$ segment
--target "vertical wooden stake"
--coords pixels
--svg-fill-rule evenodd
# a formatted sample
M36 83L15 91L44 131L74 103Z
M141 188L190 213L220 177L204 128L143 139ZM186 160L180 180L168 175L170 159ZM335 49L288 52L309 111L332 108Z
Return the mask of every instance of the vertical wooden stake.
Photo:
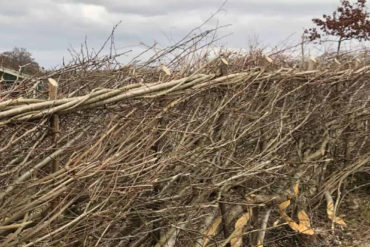
M312 70L316 69L317 60L313 57L311 55L309 59L308 69L309 71Z
M51 118L52 138L56 149L57 147L57 143L60 137L59 117L57 114L53 114ZM56 100L57 98L57 93L58 85L57 81L51 78L48 78L48 84L49 100ZM51 173L52 172L53 173L58 170L59 164L59 159L60 158L56 157L53 164Z

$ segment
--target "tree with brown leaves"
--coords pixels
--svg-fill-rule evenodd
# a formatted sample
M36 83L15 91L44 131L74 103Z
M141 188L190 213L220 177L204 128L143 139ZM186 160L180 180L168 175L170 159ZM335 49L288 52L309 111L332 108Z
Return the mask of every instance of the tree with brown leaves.
M361 41L370 40L370 15L366 7L366 0L358 0L353 4L349 1L345 0L341 0L341 6L338 7L336 11L334 11L332 15L328 15L324 14L322 19L316 18L312 19L312 20L320 30L319 32L316 27L312 28L306 29L304 33L309 40L312 41L319 39L321 39L323 35L328 36L334 36L338 37L337 54L338 56L340 51L341 45L343 41L355 39Z

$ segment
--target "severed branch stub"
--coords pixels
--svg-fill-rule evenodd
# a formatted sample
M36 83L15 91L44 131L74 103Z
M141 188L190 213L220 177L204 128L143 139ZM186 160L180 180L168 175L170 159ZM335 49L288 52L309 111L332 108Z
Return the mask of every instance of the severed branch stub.
M57 143L60 137L60 133L59 118L58 114L52 114L51 118L52 139L55 146L56 149L57 147ZM56 100L57 98L58 82L52 78L48 78L48 84L49 100ZM55 160L53 161L52 172L51 170L52 173L58 170L59 164L59 157L55 157Z
M263 243L265 238L265 235L267 227L268 219L269 221L270 214L272 210L271 208L268 208L266 211L262 220L261 227L261 231L259 231L257 241L257 247L263 247Z

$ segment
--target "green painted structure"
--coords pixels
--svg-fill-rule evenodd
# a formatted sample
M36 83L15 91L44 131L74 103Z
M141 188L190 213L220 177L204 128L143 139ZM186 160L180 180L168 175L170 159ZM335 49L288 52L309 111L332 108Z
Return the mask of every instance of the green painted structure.
M19 73L18 71L10 69L4 67L0 67L0 81L2 82L9 83L13 83L18 80L21 80L30 78L31 76L28 75L23 73Z
M31 78L31 76L23 73L19 73L18 71L10 69L0 66L0 98L2 98L2 96L7 94L10 90L11 94L16 96L17 92L11 90L13 88L21 81L25 79Z

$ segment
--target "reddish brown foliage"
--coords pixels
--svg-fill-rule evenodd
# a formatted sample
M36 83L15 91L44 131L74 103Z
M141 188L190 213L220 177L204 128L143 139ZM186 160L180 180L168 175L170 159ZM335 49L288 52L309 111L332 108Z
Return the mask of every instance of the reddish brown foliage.
M360 41L365 40L369 40L370 36L370 23L369 14L366 8L366 0L358 0L353 4L346 0L341 0L341 6L338 7L336 11L334 11L332 15L328 15L324 14L323 19L315 18L312 21L314 22L324 35L335 36L339 37L338 44L338 51L339 51L341 42L345 40L356 39ZM315 28L310 28L304 31L307 37L310 41L322 38L322 34Z

